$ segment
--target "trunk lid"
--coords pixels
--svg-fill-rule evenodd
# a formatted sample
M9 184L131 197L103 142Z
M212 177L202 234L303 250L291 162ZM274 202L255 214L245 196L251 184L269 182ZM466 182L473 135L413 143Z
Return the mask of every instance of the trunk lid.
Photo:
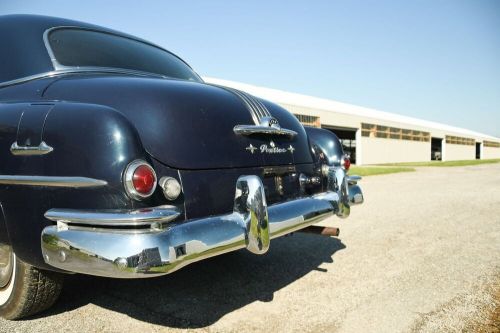
M67 100L106 105L114 108L125 115L137 129L145 148L152 156L168 166L180 169L207 169L312 163L307 137L303 127L294 116L284 109L270 102L253 99L247 95L242 96L236 91L206 84L185 81L111 75L103 76L80 76L62 78L51 85L44 94L45 99ZM244 135L234 133L235 125L256 125L256 114L275 118L281 127L296 132L295 136L260 134ZM249 103L259 104L255 108L249 107Z

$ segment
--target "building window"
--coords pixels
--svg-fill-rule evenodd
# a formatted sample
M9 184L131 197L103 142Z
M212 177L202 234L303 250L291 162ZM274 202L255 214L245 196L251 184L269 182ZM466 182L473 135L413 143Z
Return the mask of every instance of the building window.
M316 127L320 128L321 126L320 118L315 116L304 115L300 114L294 114L295 117L304 125L309 126Z
M475 140L473 139L461 137L453 136L446 136L446 142L447 144L466 145L475 145Z
M385 138L397 140L406 140L411 141L430 142L430 133L428 132L412 130L372 124L362 123L361 126L362 132L362 136L366 137L377 138Z
M484 147L500 148L500 142L486 141L487 140L483 141Z

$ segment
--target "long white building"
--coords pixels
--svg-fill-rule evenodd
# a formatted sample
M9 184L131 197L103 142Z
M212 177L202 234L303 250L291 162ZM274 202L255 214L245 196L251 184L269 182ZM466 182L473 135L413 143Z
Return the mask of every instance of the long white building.
M500 158L500 138L487 135L469 130L438 123L395 114L345 103L236 82L212 78L204 78L206 82L222 85L245 91L255 96L275 102L295 114L300 121L306 125L320 127L333 131L343 142L344 150L350 154L352 159L357 165L405 162L414 162L429 161L433 159L441 159L447 161L455 160L488 159Z

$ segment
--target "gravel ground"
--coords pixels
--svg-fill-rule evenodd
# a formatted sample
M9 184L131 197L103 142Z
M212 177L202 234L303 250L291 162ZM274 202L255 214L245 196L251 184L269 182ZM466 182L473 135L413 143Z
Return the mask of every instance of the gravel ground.
M368 177L362 180L366 203L354 208L349 219L341 221L333 218L329 223L342 226L339 239L300 233L272 241L270 253L264 256L256 256L244 251L235 252L192 265L169 276L146 280L116 280L75 275L69 277L61 298L54 308L40 316L17 322L0 321L0 332L58 332L64 330L75 332L155 332L197 330L203 332L447 332L472 331L487 322L498 304L500 268L500 164L450 168L419 168L416 172Z

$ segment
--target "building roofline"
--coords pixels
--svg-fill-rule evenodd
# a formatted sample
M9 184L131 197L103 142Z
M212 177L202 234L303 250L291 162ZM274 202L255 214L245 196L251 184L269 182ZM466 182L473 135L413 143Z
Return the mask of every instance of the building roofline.
M242 90L260 97L274 102L316 109L333 112L355 115L367 118L371 118L428 128L468 136L478 137L482 139L500 141L500 138L466 129L440 123L387 112L365 107L350 104L327 99L289 92L277 89L267 88L239 82L232 81L209 77L202 77L206 82L229 86L238 89Z

